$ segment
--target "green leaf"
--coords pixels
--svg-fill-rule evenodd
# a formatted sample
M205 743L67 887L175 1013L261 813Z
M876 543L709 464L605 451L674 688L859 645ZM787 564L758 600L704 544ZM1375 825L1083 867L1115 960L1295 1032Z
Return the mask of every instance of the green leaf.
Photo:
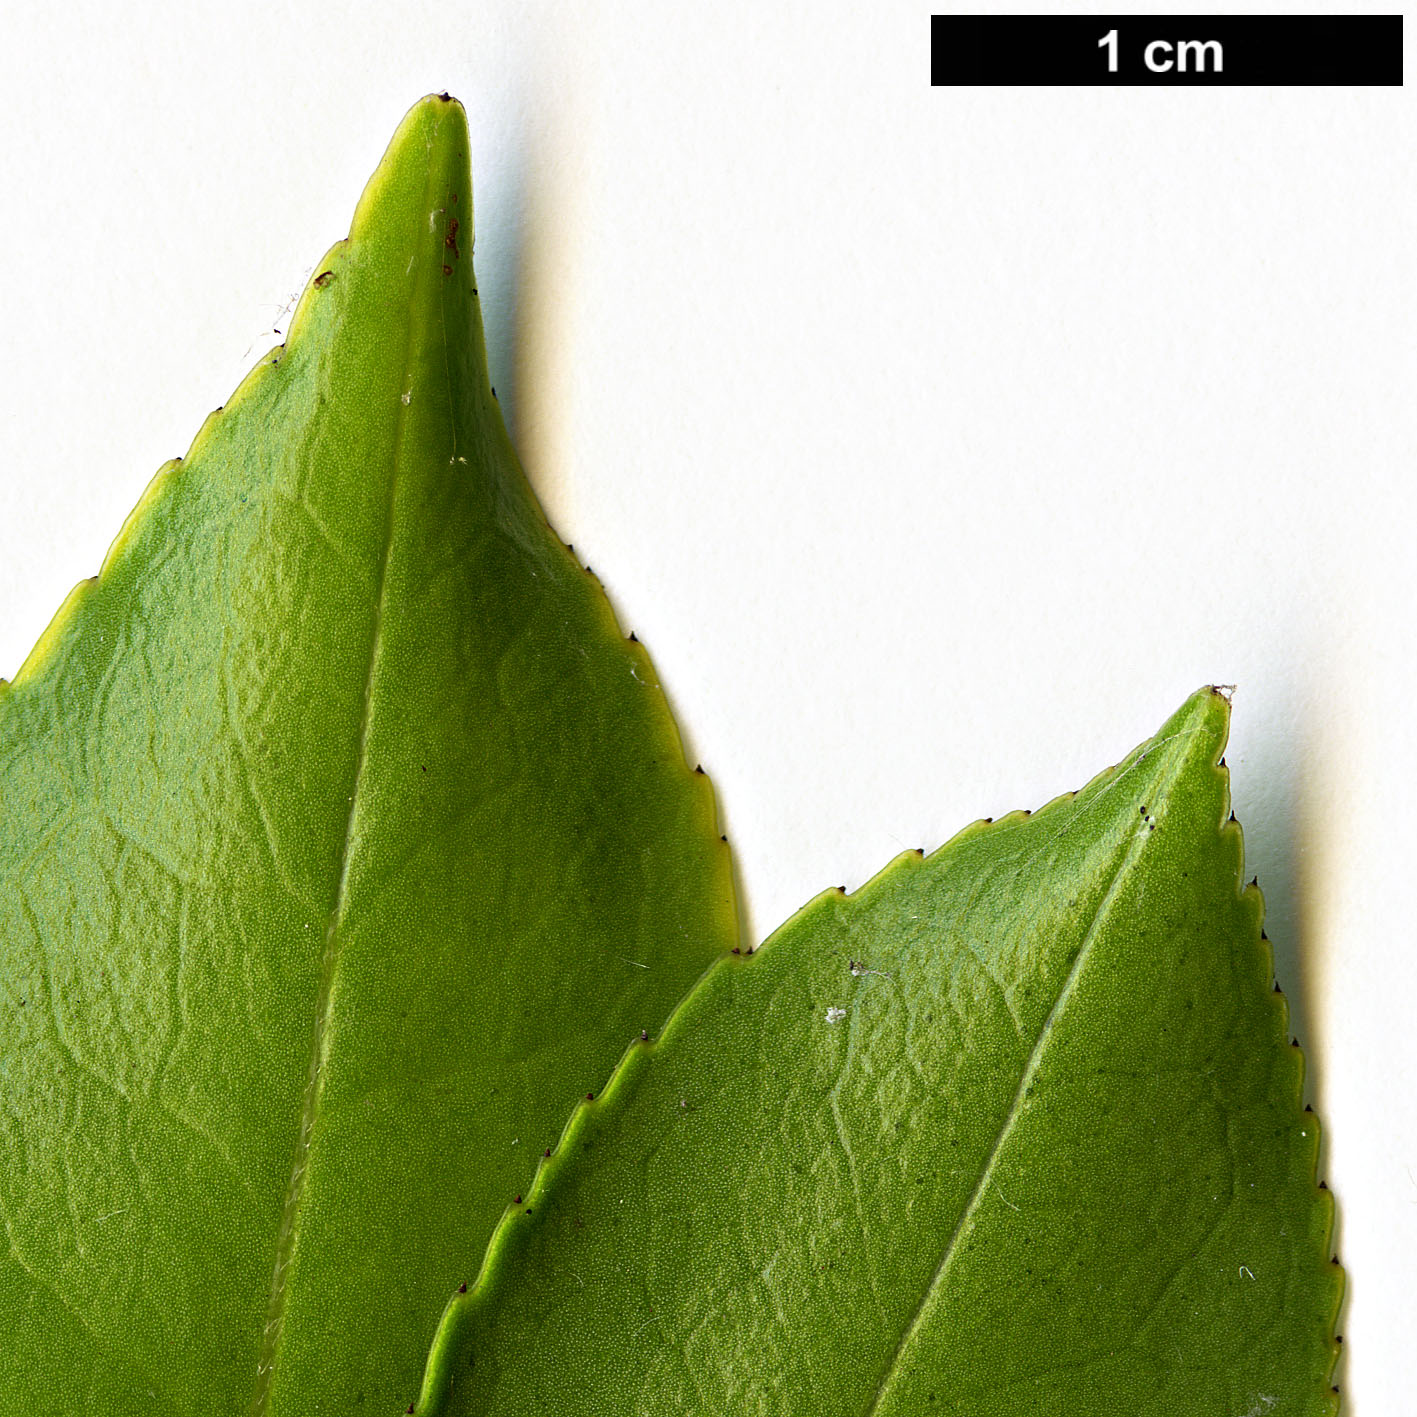
M1242 844L1222 763L1229 702L1204 689L1121 765L1040 811L969 828L928 859L906 854L852 898L832 892L806 907L754 956L721 961L676 1013L661 1040L632 1047L604 1096L580 1108L524 1201L503 1220L475 1291L452 1301L429 1365L419 1412L470 1414L717 1414L1221 1417L1332 1413L1333 1330L1342 1277L1327 1250L1333 1206L1314 1181L1318 1125L1300 1106L1302 1062L1273 981L1258 889L1240 887Z
M465 121L451 100L428 99L411 113L277 350L155 482L94 581L76 590L0 704L0 1413L344 1413L401 1409L422 1378L425 1414L1037 1414L1229 1417L1328 1413L1340 1271L1326 1258L1332 1204L1313 1183L1318 1127L1300 1107L1301 1060L1286 1031L1221 765L1229 705L1205 690L1119 768L1039 812L969 829L929 860L907 855L855 896L819 899L752 957L726 957L737 935L727 861L706 780L689 771L647 658L621 635L598 588L548 529L518 469L487 381L473 277Z
M690 984L737 939L729 869L706 779L690 772L646 654L622 636L598 586L548 528L520 472L487 378L474 277L466 126L460 106L435 97L411 111L363 195L348 239L330 250L304 294L285 345L260 363L180 460L161 470L94 580L76 589L0 702L0 1413L389 1413L407 1405L449 1292L475 1274L498 1218L579 1097L601 1085L630 1036L658 1027Z

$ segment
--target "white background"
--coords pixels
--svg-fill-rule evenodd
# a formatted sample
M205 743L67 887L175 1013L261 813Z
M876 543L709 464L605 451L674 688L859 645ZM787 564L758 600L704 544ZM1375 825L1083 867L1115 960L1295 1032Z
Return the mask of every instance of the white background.
M1343 1207L1338 1244L1348 1270L1346 1412L1379 1417L1411 1410L1417 1257L1413 751L1414 109L1404 90L931 90L927 6L902 4L416 3L202 6L151 0L132 14L104 4L11 8L0 49L0 390L0 675L12 675L73 582L92 572L158 463L178 453L267 345L316 260L345 231L356 197L402 112L423 93L448 88L468 105L492 377L542 501L655 656L690 747L716 780L754 934L763 935L823 886L859 884L904 847L935 846L973 818L1039 804L1117 760L1203 682L1235 683L1232 785L1327 1135L1324 1170Z

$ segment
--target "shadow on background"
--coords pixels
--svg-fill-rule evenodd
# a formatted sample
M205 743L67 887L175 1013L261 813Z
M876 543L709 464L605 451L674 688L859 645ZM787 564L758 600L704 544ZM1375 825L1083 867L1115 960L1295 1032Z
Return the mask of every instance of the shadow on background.
M496 268L478 276L490 369L508 430L530 484L558 537L574 546L580 564L593 563L593 548L577 542L574 480L576 431L574 361L585 342L579 339L580 293L586 282L587 229L595 226L593 209L585 197L590 160L585 133L566 90L544 79L545 89L524 103L517 147L522 161L510 166L496 200L503 209L494 229ZM704 765L691 725L692 720L655 670L677 728L688 768ZM745 946L758 944L735 851L730 855L740 939ZM604 588L621 629L629 634L636 622L615 599L613 565ZM719 830L728 838L728 815L717 783L713 783Z
M1341 722L1314 712L1322 697L1305 692L1288 713L1275 713L1250 743L1243 767L1251 808L1262 808L1245 827L1247 876L1257 873L1265 904L1265 928L1273 949L1276 981L1288 1001L1291 1035L1299 1041L1305 1056L1304 1102L1317 1114L1320 1131L1317 1179L1327 1180L1328 1140L1324 1061L1327 1041L1323 1003L1337 968L1334 925L1339 907L1334 891L1332 808L1341 792L1347 766L1347 747ZM1340 1197L1336 1198L1331 1254L1342 1258L1342 1213ZM1342 1392L1346 1374L1346 1345L1340 1348L1333 1381ZM1345 1271L1345 1309L1354 1278Z
M567 90L543 78L543 90L530 95L523 107L528 116L520 148L522 159L502 200L508 204L510 227L503 248L503 284L495 317L501 374L510 387L497 389L508 428L530 481L549 518L567 540L575 538L566 522L570 503L569 472L573 463L571 362L575 356L579 292L585 281L587 207L582 198L588 158L583 125L576 122Z

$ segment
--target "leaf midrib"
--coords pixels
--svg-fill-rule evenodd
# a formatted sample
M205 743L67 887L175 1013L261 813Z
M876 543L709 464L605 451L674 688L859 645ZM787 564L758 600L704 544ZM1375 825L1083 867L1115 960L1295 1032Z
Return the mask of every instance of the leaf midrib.
M285 1320L288 1268L296 1237L313 1130L323 1089L321 1061L331 1012L340 950L340 930L347 901L351 855L367 758L373 694L396 519L395 512L405 433L412 408L399 397L394 401L395 425L383 539L357 747L344 834L340 852L338 880L323 943L308 1068L294 1158L277 1239L270 1293L256 1367L252 1417L266 1417ZM402 369L395 395L408 388L416 329L422 317L422 297L430 263L425 258L418 266L411 298ZM436 168L430 163L423 190L423 208L427 208Z
M1006 1115L999 1128L975 1186L945 1246L944 1251L884 1369L861 1417L877 1417L905 1354L924 1321L929 1305L944 1279L963 1236L968 1231L987 1188L1000 1155L1020 1116L1027 1091L1037 1072L1056 1023L1067 1004L1084 969L1092 947L1124 881L1150 835L1145 829L1134 832L1129 846L1119 854L1119 860L1083 938L1081 945L1028 1057ZM1137 767L1168 740L1162 739L1141 754L1109 784L1114 789L1126 773Z

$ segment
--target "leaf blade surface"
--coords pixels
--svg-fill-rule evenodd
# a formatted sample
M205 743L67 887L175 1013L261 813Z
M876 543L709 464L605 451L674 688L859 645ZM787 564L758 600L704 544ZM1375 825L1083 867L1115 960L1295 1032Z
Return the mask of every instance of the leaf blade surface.
M1327 1413L1339 1275L1327 1257L1330 1199L1314 1185L1317 1125L1300 1107L1301 1059L1285 1038L1285 1005L1273 987L1257 889L1239 889L1242 849L1220 760L1229 716L1224 697L1205 690L1119 767L1039 812L968 829L927 861L907 855L850 899L832 893L808 906L753 957L716 966L653 1047L634 1047L604 1097L580 1110L524 1205L504 1220L474 1293L453 1300L430 1362L420 1411L480 1415L729 1412L877 1417L922 1413L1156 1414Z
M160 472L94 581L78 588L0 701L0 1195L9 1253L0 1264L0 1411L130 1411L239 1413L383 1410L406 1404L448 1289L475 1271L496 1219L577 1096L600 1084L629 1036L656 1023L737 932L727 863L706 778L690 773L647 656L621 635L600 589L547 527L514 457L487 381L474 277L466 124L456 103L430 98L410 112L362 198L348 239L331 250L304 295L285 347L262 362L179 461Z

